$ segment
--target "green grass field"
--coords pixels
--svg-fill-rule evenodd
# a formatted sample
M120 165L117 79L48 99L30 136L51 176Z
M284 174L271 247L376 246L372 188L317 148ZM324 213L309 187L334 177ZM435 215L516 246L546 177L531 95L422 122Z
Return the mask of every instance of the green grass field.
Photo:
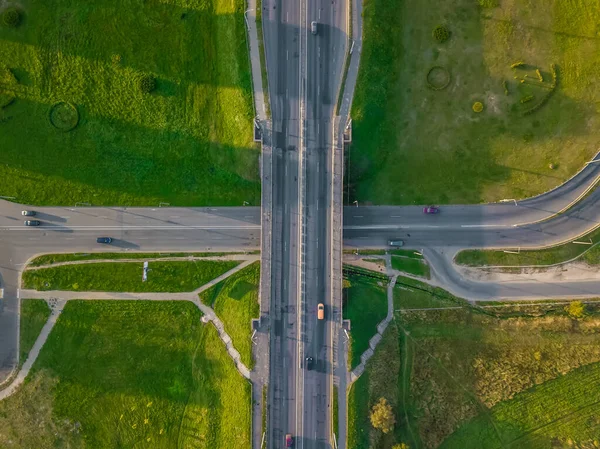
M507 312L500 308L480 310L463 305L461 309L410 311L406 309L416 307L431 308L461 305L458 299L440 289L433 289L428 293L423 283L414 283L409 291L404 281L395 288L395 310L404 309L397 312L373 358L368 363L365 373L350 390L348 440L350 449L373 447L391 449L394 443L405 442L412 448L469 448L494 449L504 447L529 449L567 447L584 447L600 437L600 426L594 424L600 410L600 402L594 393L600 378L600 305L588 303L586 319L575 321L566 316L563 305L551 306L542 303L524 308L508 307ZM394 431L387 435L372 430L369 420L369 408L382 396L392 405L396 420ZM574 445L566 444L569 437Z
M392 268L399 271L417 276L423 277L428 279L430 276L430 270L429 266L422 258L420 259L411 257L399 256L392 256L391 259L392 264Z
M253 142L253 108L243 0L170 1L158 0L100 0L93 2L31 0L17 4L22 11L23 23L17 28L0 27L0 92L15 97L14 101L0 110L0 142L3 162L0 167L0 193L22 203L44 205L52 204L73 205L78 201L97 205L157 205L162 202L178 205L225 205L260 204L260 190L258 163L259 149ZM55 128L51 122L53 106L62 101L76 106L79 117L78 126L67 132ZM156 91L142 94L138 81L147 74L156 78ZM7 83L7 68L17 81Z
M149 262L147 281L142 281L143 263L127 262L105 262L58 266L24 271L22 277L23 288L34 289L43 291L50 290L130 292L190 292L237 266L240 261L165 261Z
M507 198L522 198L546 191L570 177L596 152L600 126L600 85L594 82L600 57L598 27L600 12L596 0L547 1L542 9L534 0L506 0L486 3L500 6L485 9L474 0L439 1L367 0L364 4L364 41L357 87L352 110L353 140L348 160L348 201L378 204L476 203ZM443 67L450 76L449 86L442 90L432 90L427 83L427 74L432 67ZM439 44L431 33L437 25L446 25L451 38ZM554 95L534 113L524 116L525 111L540 103L551 89ZM556 64L558 76L557 88L552 89L552 64ZM484 106L483 112L475 113L471 107L479 100ZM513 69L510 65L523 61L525 66ZM535 70L540 70L541 83Z
M230 336L235 347L240 353L242 361L250 370L254 364L252 354L251 329L251 320L260 316L260 307L258 301L258 296L260 280L260 263L256 262L241 270L214 286L199 294L203 303L212 307L217 315L222 321L226 331Z
M37 299L22 299L20 305L20 336L19 359L19 364L22 365L26 360L29 353L47 320L50 315L50 309L45 300Z
M71 301L66 306L33 368L26 383L15 395L0 403L0 447L34 448L39 449L84 447L101 449L124 448L194 448L227 449L233 447L250 448L251 399L250 386L239 374L212 325L202 325L198 308L189 302L112 301Z
M56 263L67 262L93 260L97 260L101 259L105 260L132 259L178 258L197 257L215 257L240 253L219 253L215 252L193 253L137 253L123 252L115 253L99 252L97 253L71 253L47 254L36 257L29 262L27 266L35 267L45 265L51 265Z
M360 363L360 356L369 346L369 341L377 332L377 325L387 316L387 279L373 279L368 277L345 272L343 278L351 284L343 290L343 318L351 320L349 365L352 369ZM368 274L372 272L361 270Z
M507 266L550 265L568 261L581 256L578 260L593 265L600 264L600 228L591 233L576 240L586 242L592 241L593 245L575 244L569 243L555 247L542 250L527 250L521 251L517 254L493 250L466 250L459 252L456 256L455 261L459 264L471 266Z

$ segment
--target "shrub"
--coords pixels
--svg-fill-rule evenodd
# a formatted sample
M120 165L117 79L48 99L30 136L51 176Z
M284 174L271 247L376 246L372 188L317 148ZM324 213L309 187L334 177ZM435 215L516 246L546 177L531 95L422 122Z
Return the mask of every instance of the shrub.
M472 108L474 112L479 113L483 111L484 107L482 102L481 102L478 101L473 104Z
M581 301L572 301L566 308L565 306L565 310L571 318L576 319L582 319L585 315L585 307Z
M139 87L142 93L150 93L156 89L156 81L154 77L150 75L145 75L140 78L139 83Z
M449 39L451 34L449 30L443 25L438 25L433 31L433 35L434 39L440 43L442 43L448 40Z
M21 22L21 15L18 9L12 8L8 8L10 9L5 10L2 16L2 21L5 26L13 28L18 27Z
M395 422L395 418L391 406L384 397L379 398L379 402L372 407L372 411L370 417L371 423L373 427L380 430L386 434L393 430Z
M488 8L493 8L498 6L498 0L478 0L478 2L481 7Z

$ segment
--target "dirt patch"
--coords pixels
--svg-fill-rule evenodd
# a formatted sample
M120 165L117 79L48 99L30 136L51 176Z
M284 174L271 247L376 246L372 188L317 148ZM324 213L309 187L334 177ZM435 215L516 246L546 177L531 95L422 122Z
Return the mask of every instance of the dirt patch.
M502 268L477 268L456 266L456 269L465 277L472 280L480 282L562 282L575 281L596 280L600 279L600 266L592 266L582 262L575 262L548 268L512 268L508 269Z

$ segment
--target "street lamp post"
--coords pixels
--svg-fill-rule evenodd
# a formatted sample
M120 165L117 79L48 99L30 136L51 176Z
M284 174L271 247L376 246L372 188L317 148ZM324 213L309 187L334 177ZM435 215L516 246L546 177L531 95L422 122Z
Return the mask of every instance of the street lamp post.
M515 206L518 206L517 200L515 199L501 199L500 201L501 203L510 202L514 202Z
M352 203L356 205L357 208L358 206L358 201L356 200Z

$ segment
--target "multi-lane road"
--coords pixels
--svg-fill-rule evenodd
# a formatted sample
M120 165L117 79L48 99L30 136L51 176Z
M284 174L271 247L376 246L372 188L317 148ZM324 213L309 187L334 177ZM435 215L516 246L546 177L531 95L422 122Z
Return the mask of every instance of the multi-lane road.
M271 261L272 265L269 404L269 434L267 440L270 448L282 447L286 434L292 434L297 448L330 447L331 424L332 332L330 283L331 229L331 194L330 183L334 109L340 81L346 39L343 27L346 3L338 0L309 0L297 2L263 1L263 21L272 110L273 173L270 180L273 184ZM325 303L328 319L319 322L315 316L318 303ZM314 370L307 370L306 357L314 359ZM317 23L316 35L310 32L312 21Z

